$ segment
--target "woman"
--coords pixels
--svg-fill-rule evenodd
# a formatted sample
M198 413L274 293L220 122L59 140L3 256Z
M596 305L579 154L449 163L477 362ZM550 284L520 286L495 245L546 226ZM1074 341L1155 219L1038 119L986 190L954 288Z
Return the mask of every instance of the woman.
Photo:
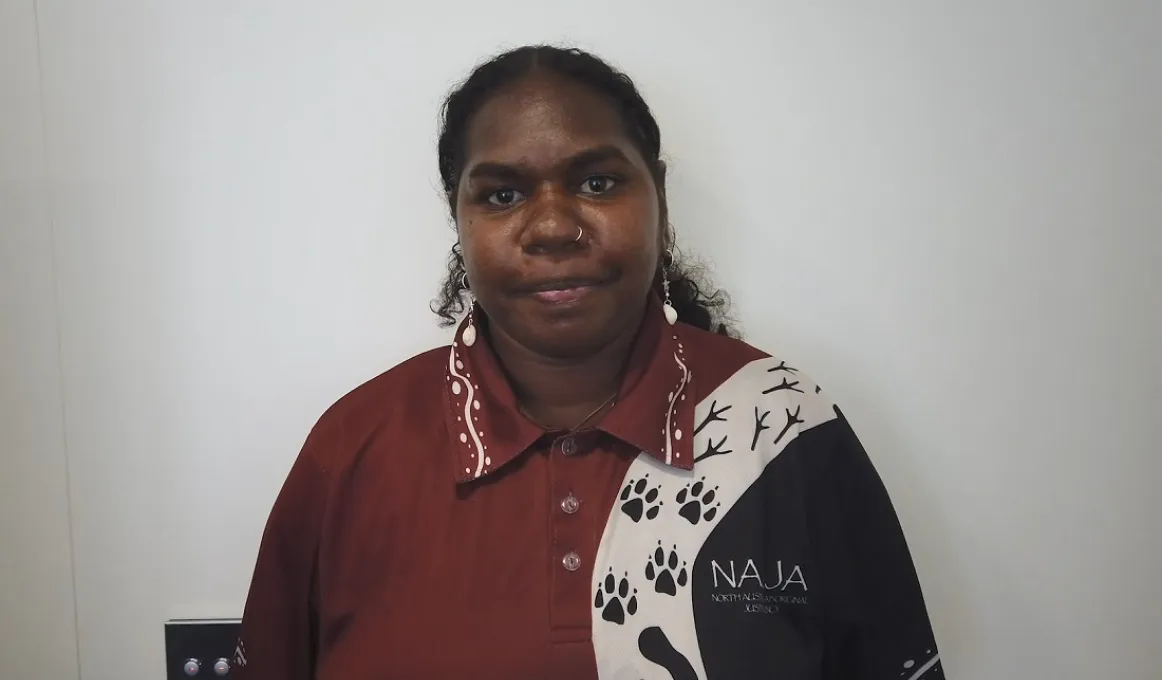
M322 417L308 438L268 519L247 603L235 665L242 680L401 678L837 679L941 677L938 658L914 569L892 506L871 464L842 415L800 369L734 339L720 318L721 298L704 292L673 257L658 126L630 79L588 53L540 46L516 49L479 67L445 102L438 166L459 237L436 312L450 324L466 310L451 345L414 357L345 396Z

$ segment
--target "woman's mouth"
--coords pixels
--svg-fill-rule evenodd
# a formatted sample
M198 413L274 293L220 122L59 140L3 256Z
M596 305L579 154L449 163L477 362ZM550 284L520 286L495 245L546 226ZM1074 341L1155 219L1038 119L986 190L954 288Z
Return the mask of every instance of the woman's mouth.
M593 279L569 279L541 283L531 286L526 293L531 297L546 304L563 305L578 302L587 295L591 293L603 283L599 280Z
M565 288L551 289L537 291L532 293L533 297L543 302L553 304L565 304L578 301L595 288L593 285L580 285Z

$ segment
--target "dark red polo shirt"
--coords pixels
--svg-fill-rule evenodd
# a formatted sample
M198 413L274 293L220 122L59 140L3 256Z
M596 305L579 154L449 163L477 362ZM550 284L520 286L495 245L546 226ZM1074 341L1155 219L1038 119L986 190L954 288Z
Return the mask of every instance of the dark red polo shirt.
M326 412L309 436L269 516L244 614L235 672L243 680L466 678L641 679L648 678L931 678L942 673L916 576L890 502L869 461L840 413L800 371L739 341L666 321L652 299L614 409L593 428L573 434L545 431L523 416L486 340L467 348L461 342L417 356L356 389Z

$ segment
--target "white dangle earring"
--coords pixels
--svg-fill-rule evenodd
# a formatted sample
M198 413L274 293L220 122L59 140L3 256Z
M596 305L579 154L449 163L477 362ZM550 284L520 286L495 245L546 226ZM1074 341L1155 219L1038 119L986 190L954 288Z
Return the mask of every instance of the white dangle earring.
M464 289L468 292L469 298L468 324L462 334L462 340L467 347L472 347L476 341L477 337L477 331L474 321L476 303L469 286L466 272L462 276L462 284Z
M670 325L674 325L679 317L677 311L673 306L670 295L670 291L669 270L674 261L673 250L669 249L665 252L668 257L668 264L664 259L662 265L662 283L664 295L663 308L664 315L667 321Z

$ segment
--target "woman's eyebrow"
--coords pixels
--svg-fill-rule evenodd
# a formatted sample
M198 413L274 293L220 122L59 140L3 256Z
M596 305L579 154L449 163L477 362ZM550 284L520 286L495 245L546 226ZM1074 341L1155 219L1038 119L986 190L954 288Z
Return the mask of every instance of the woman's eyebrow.
M467 174L468 180L475 180L484 178L511 181L532 174L532 170L529 165L521 163L509 163L485 160L471 166ZM603 145L579 151L555 165L562 169L573 170L598 163L613 160L624 162L630 161L621 149L614 145Z
M572 169L607 161L614 160L628 163L629 160L619 147L612 145L603 145L582 151L570 157L565 164Z
M521 170L526 166L518 164L513 165L492 161L483 161L472 166L467 174L468 180L491 179L510 181L518 179L527 174Z

